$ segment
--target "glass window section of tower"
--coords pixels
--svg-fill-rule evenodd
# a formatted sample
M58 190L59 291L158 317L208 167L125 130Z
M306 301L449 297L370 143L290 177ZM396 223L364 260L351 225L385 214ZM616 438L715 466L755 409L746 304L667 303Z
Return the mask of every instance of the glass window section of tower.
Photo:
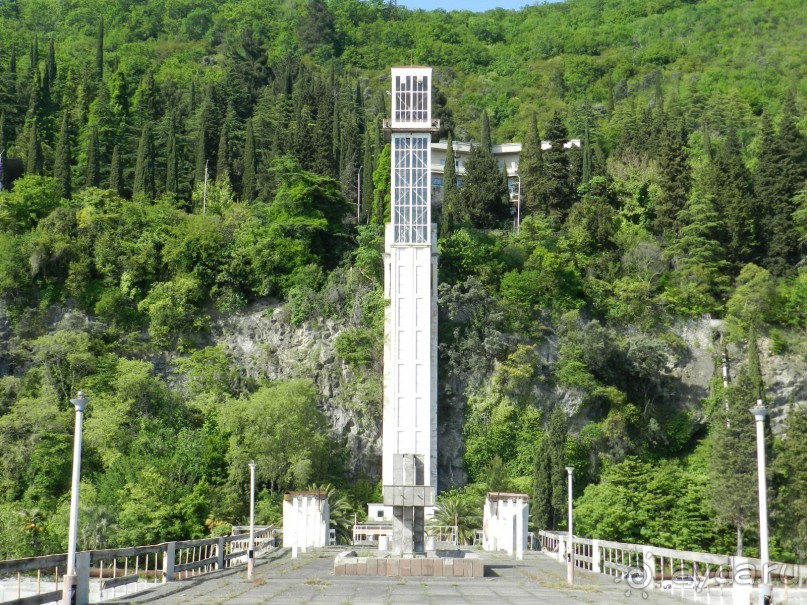
M417 77L410 75L403 76L399 75L395 80L395 121L402 123L429 123L429 87L428 76Z
M431 242L429 233L430 221L429 195L431 184L429 180L429 135L395 134L393 138L393 177L392 216L395 243L406 243L427 244Z

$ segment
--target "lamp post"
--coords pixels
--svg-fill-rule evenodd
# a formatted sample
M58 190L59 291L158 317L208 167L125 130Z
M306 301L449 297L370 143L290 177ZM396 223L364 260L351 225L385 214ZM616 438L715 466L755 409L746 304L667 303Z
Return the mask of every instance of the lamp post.
M255 489L255 469L256 465L254 460L249 463L250 471L250 516L249 539L248 550L247 573L248 579L253 579L254 565L254 503L255 499L254 495Z
M770 595L768 524L767 497L766 464L764 436L764 422L768 412L759 398L755 407L749 410L754 416L756 423L758 475L759 518L760 536L760 557L763 569L762 582L760 586L760 605L766 604L765 595Z
M573 475L574 467L566 467L568 478L568 536L567 559L567 581L569 585L574 585L574 557L573 534Z
M67 565L67 569L63 583L62 604L67 605L75 604L75 596L77 580L76 573L76 550L80 479L83 413L88 401L85 397L83 392L79 391L76 399L69 400L75 406L76 416L72 476L71 504L70 509Z

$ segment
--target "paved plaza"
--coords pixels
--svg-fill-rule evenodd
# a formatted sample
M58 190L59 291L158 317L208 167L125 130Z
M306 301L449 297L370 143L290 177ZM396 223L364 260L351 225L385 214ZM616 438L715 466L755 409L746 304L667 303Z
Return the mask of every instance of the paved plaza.
M256 561L254 581L246 581L244 568L223 571L192 579L179 581L133 596L105 602L122 604L139 603L161 605L203 603L207 605L301 604L344 605L408 605L419 604L450 605L478 604L491 605L532 605L544 603L553 605L592 604L610 605L648 603L669 604L682 602L681 598L653 590L642 593L602 575L578 571L577 586L570 588L565 583L565 566L538 553L530 553L523 562L485 552L486 578L382 578L333 576L333 552L308 553L295 560L284 550Z

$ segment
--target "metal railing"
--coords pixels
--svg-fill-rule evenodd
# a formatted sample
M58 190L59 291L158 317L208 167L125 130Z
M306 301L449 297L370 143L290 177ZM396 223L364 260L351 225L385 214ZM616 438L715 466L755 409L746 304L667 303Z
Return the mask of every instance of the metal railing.
M114 599L123 594L133 594L163 583L181 580L246 563L249 535L239 534L222 537L164 543L144 546L78 552L76 559L77 586L76 591L76 605L84 605ZM60 602L62 597L61 582L66 566L67 554L59 554L0 562L0 604L37 605ZM255 532L255 556L276 546L277 531L272 525Z

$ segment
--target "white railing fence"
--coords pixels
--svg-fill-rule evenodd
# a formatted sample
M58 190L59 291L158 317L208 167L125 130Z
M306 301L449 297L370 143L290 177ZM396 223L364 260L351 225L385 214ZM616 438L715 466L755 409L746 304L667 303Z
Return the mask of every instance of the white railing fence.
M678 585L686 584L695 589L732 584L750 585L764 575L762 561L758 559L689 551L682 551L653 546L574 537L572 541L575 567L624 579L638 588L674 588ZM807 566L774 562L768 562L768 568L772 583L801 587L807 574ZM568 533L562 532L539 531L541 547L544 553L560 561L566 561L570 552L568 545Z
M77 585L76 590L76 605L84 605L101 602L154 587L159 584L184 579L247 563L248 535L240 534L215 538L162 543L154 545L78 552L76 560ZM66 553L0 562L0 603L11 605L38 605L60 602L62 597L62 579L66 566ZM276 546L277 530L270 525L255 532L255 556Z

